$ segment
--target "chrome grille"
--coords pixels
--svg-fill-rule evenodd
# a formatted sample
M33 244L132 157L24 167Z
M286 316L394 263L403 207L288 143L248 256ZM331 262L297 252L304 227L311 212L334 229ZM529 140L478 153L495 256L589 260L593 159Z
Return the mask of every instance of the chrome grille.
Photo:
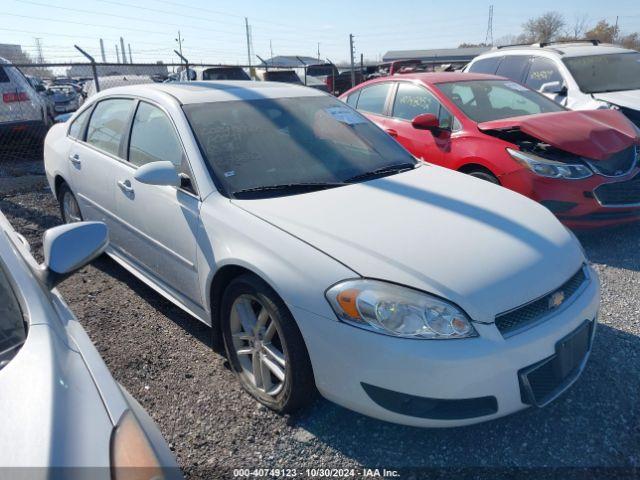
M582 286L587 280L587 276L583 267L561 286L544 296L538 299L497 316L495 322L497 329L504 335L509 335L527 326L529 326L543 319L549 314L568 302L575 296ZM561 293L563 297L562 302L558 305L554 305L554 299L558 298Z

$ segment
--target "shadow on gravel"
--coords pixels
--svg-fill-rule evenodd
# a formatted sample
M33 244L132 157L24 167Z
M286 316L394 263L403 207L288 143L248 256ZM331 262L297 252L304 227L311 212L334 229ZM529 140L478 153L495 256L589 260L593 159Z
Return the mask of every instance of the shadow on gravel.
M636 373L640 362L640 338L603 325L599 325L590 360L581 378L557 400L543 409L532 408L488 423L451 429L423 429L390 424L359 415L324 400L318 401L312 409L289 419L290 424L307 430L319 441L366 466L458 468L472 466L507 467L631 467L640 465L638 442L640 416L637 406L640 378Z
M130 273L106 255L103 255L92 264L97 268L106 274L120 281L136 293L141 299L179 326L189 334L207 346L211 345L210 328L205 325L170 302Z
M581 231L575 232L587 253L589 260L595 263L631 270L640 271L640 223L634 223L617 227L590 231Z

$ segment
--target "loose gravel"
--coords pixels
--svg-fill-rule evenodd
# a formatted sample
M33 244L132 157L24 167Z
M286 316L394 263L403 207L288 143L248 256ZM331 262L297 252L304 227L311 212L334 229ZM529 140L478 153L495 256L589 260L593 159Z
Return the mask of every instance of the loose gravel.
M570 471L548 469L566 467L606 467L601 475L614 476L640 466L640 225L578 235L601 277L603 292L599 326L590 361L580 380L568 392L544 409L531 409L488 423L456 429L417 429L385 423L356 414L321 399L303 413L280 417L250 399L238 386L223 356L210 349L208 329L161 297L105 256L61 284L60 290L91 337L115 377L139 400L158 424L188 478L231 477L233 468L278 467L282 468L331 467L393 467L468 468L469 478L492 477L503 468L541 468L532 478L548 474L565 479ZM36 256L41 256L41 238L44 230L60 223L57 205L48 190L8 196L0 199L0 208L19 232L25 235L33 246Z

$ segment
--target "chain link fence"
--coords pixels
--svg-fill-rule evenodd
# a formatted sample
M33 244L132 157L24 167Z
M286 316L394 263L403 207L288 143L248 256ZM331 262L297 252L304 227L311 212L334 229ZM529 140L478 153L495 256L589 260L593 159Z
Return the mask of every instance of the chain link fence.
M64 121L96 92L119 86L177 81L220 80L253 80L278 81L305 85L338 95L351 87L349 72L342 72L334 65L329 63L291 68L263 65L239 65L167 63L70 63L18 64L0 63L0 91L2 98L0 105L0 176L15 163L41 161L43 141L47 131L54 123Z

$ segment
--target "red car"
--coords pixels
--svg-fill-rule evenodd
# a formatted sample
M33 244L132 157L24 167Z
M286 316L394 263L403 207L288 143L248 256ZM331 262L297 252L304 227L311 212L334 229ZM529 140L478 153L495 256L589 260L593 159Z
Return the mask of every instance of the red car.
M451 168L506 187L540 202L552 211L566 225L573 228L597 227L640 220L640 132L625 116L614 110L570 111L532 90L508 79L491 75L448 72L405 74L371 80L345 92L340 98L361 112L396 139L415 156L431 163Z

